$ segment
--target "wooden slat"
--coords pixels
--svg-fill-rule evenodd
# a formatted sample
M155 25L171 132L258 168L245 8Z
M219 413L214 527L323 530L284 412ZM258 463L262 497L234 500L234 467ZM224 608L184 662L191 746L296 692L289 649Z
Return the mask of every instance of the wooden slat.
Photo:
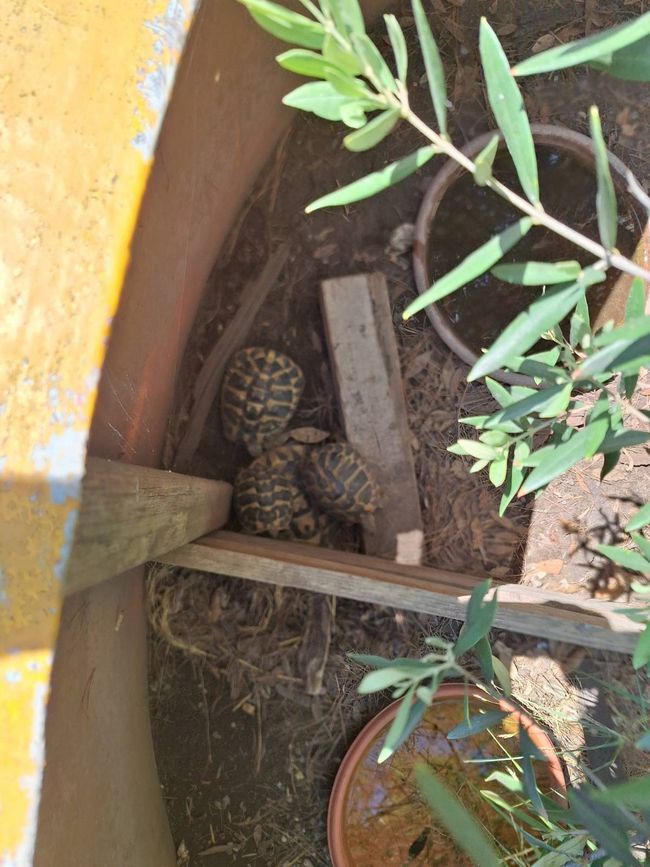
M298 588L398 608L463 620L470 592L484 579L432 568L404 566L379 558L219 531L158 558L163 563ZM582 645L631 653L641 627L613 610L627 606L591 600L577 600L565 594L540 590L512 584L499 584L497 589L500 602L494 625L509 630Z
M224 482L191 477L165 471L98 459L89 457L83 488L81 509L67 574L65 592L70 594L141 564L224 525L228 518L231 498L231 486Z
M245 286L239 296L239 307L205 360L192 389L192 401L188 411L188 420L181 439L171 460L171 467L176 471L185 472L189 469L200 440L210 409L218 395L227 364L234 353L243 346L250 331L252 322L277 280L288 258L289 246L283 243L269 258L265 266L255 280Z
M362 274L323 281L321 291L321 303L331 362L338 393L347 439L371 465L383 490L383 505L374 515L374 527L364 527L365 552L395 559L398 534L422 529L418 491L412 455L400 366L386 282L383 274Z

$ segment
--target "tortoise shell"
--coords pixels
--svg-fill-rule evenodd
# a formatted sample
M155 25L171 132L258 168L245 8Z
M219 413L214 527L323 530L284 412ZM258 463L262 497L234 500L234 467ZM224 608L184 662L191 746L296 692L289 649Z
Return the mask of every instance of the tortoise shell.
M304 386L304 378L301 368L286 355L271 349L248 347L237 352L231 360L225 373L221 393L221 409L224 432L227 439L233 442L243 441L252 455L256 456L262 452L265 441L286 429L298 405Z
M244 532L252 534L267 534L278 537L283 531L289 531L294 511L294 499L298 490L292 482L267 467L250 467L240 470L235 480L233 496L233 505Z
M353 447L346 443L326 444L313 449L305 459L302 470L304 484L313 501L324 510L338 517L353 521L375 511L379 507L381 495L379 487L365 461Z
M292 486L293 494L292 506L293 512L289 527L278 534L283 538L288 538L319 545L321 537L320 517L318 511L314 508L301 488L301 467L307 453L307 446L299 444L285 444L265 453L252 462L248 469L255 473L260 473L279 479L279 488L284 483L288 483Z

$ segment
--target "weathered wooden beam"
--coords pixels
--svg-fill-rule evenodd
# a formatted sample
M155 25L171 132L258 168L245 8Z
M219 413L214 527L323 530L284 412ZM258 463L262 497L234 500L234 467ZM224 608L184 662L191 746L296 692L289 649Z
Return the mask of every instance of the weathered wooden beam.
M83 488L81 509L66 577L65 592L71 594L159 556L224 525L228 518L231 498L231 486L226 483L89 457Z
M405 566L379 558L227 532L217 532L159 557L158 561L172 565L281 585L464 621L467 602L472 590L485 579L433 568ZM498 584L496 588L500 602L495 619L496 627L576 644L628 653L632 652L641 626L614 611L627 606L590 599L575 600L574 596L511 584Z
M382 506L374 515L374 526L363 528L366 553L395 559L398 534L423 530L400 365L386 281L381 273L353 275L324 281L321 288L321 303L331 362L347 439L371 465L384 493Z

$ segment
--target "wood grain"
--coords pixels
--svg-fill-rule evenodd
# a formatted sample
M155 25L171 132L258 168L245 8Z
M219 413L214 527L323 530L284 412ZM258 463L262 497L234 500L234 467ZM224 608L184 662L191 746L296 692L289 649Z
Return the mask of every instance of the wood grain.
M464 620L469 594L484 579L433 568L404 566L380 558L220 531L157 558L167 564L276 584L459 620ZM576 644L632 654L641 626L614 611L628 606L618 603L608 603L590 599L577 601L563 593L545 591L513 584L497 584L496 590L500 602L495 620L496 627Z
M287 260L289 252L289 244L283 244L273 253L255 281L250 283L244 287L239 297L239 308L208 355L194 384L192 392L192 401L186 426L171 463L171 467L176 471L183 472L188 470L199 443L208 414L218 394L228 362L233 354L243 346L256 315L278 278Z
M141 564L224 525L230 512L231 486L225 482L209 480L89 457L84 482L81 509L66 578L65 594L70 594Z
M422 529L422 523L399 360L386 281L382 274L361 274L323 281L321 288L321 303L331 362L347 439L370 464L383 491L382 507L374 514L374 527L364 527L365 552L395 559L398 534Z

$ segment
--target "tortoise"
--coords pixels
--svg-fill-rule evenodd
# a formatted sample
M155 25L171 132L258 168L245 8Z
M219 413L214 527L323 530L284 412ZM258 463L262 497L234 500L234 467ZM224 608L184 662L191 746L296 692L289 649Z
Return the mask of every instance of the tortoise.
M319 514L301 488L300 467L306 455L307 446L296 444L287 444L265 453L252 462L248 468L240 472L236 480L234 499L236 510L244 531L255 534L263 533L282 538L288 538L319 545L321 537L321 523Z
M294 508L294 499L297 489L293 483L267 467L251 467L241 469L235 480L233 502L235 511L244 531L253 534L261 534L266 533L272 536L278 536L284 531L288 531L292 520Z
M311 496L316 505L332 515L353 522L373 512L379 507L381 499L380 489L369 468L359 453L347 443L333 443L314 448L306 457L302 465L302 477L307 491Z
M221 409L224 432L227 439L232 442L243 441L251 455L258 456L273 437L286 429L298 405L304 386L304 376L299 366L285 354L272 349L257 347L247 347L236 353L231 360L225 373L221 393Z

